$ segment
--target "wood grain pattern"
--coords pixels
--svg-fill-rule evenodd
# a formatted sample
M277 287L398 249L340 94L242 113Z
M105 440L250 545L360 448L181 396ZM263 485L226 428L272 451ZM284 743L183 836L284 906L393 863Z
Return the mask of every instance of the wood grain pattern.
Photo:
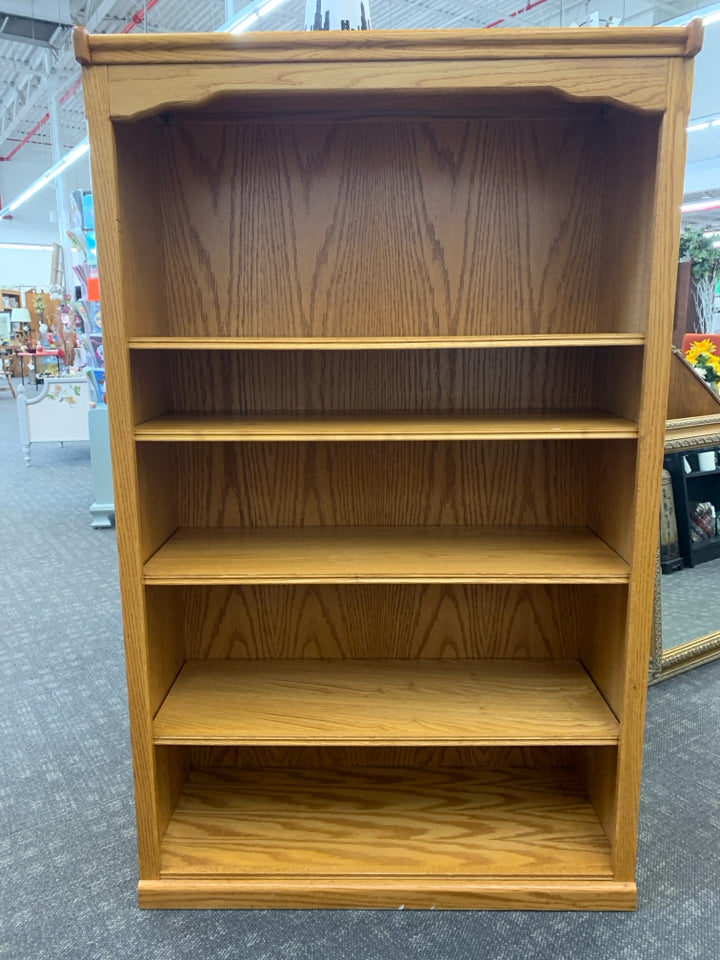
M443 661L439 660L245 661L186 661L152 724L156 744L358 744L389 745L447 743L456 744L605 744L618 742L618 722L578 661Z
M618 755L615 830L612 836L615 877L620 880L633 880L635 869L647 679L652 632L658 523L666 409L674 307L673 285L667 278L675 277L680 231L679 199L682 195L685 165L686 126L689 113L692 82L692 62L670 62L667 97L669 106L661 124L653 208L652 244L648 248L648 334L643 372L639 443L638 447L631 577L628 590L627 651L623 671L623 719Z
M112 125L108 117L107 68L100 67L84 74L84 95L92 145L91 156L96 207L97 234L100 247L99 260L103 289L104 340L108 386L113 398L109 414L114 479L120 577L136 799L140 873L143 878L157 878L159 874L159 842L167 821L173 790L167 786L172 779L157 769L151 730L151 698L149 675L145 600L142 579L143 557L138 547L147 516L146 503L139 498L135 445L132 434L133 413L130 386L129 354L125 344L127 280L122 239L117 230L120 206L118 187L119 172Z
M406 411L415 417L422 412L459 411L470 413L481 412L592 409L595 351L584 351L581 364L571 349L488 350L443 350L339 352L335 351L208 352L155 354L156 375L171 384L173 409L212 412L242 411L249 414L365 411L379 413Z
M345 441L341 444L287 443L137 444L140 463L153 450L152 469L142 467L148 499L156 489L177 504L179 526L266 526L545 525L584 525L590 513L601 515L610 505L619 512L618 523L630 520L632 485L623 486L624 474L619 476L617 496L609 503L587 504L587 488L598 463L612 458L604 453L606 444L634 445L634 441L501 441L385 443Z
M438 771L312 768L305 770L232 771L217 769L191 771L163 841L161 877L228 877L409 876L611 878L608 841L575 775L566 770L470 770L455 767Z
M387 527L181 528L145 564L145 584L282 583L359 583L368 582L403 583L515 583L625 583L628 578L628 565L585 527L424 527L394 528Z
M629 421L596 411L566 412L546 411L537 413L480 415L438 414L412 417L398 413L372 414L365 412L311 416L300 414L291 418L284 414L257 416L232 414L178 413L164 414L140 424L135 431L136 439L142 441L257 441L408 440L540 439L557 436L567 439L600 438L624 438L637 436L637 426Z
M578 347L625 346L642 346L646 340L644 334L585 333L547 334L513 334L448 337L254 337L149 336L130 336L127 343L131 350L178 350L207 351L260 350L264 351L281 350L285 351L326 350L345 351L431 349L493 349L504 347L524 350L528 348L562 346Z
M520 767L531 769L544 769L578 766L577 754L592 748L550 745L535 746L497 745L492 746L444 745L430 747L402 746L388 747L336 746L195 746L188 747L169 747L165 749L179 752L187 759L191 767L225 767L250 769L330 767L335 768L363 768L370 767L432 769L451 767L477 768ZM597 747L601 751L617 752L613 747Z
M670 365L670 381L668 399L667 419L671 420L698 417L720 417L720 398L705 381L699 377L680 351L673 349ZM698 334L698 340L703 337Z
M638 373L642 370L644 358L642 349L625 349L621 350L599 349L594 351L593 384L592 403L598 409L611 412L617 416L637 423L640 412L640 390L641 378Z
M172 44L151 33L119 37L111 35L89 35L82 26L72 31L76 57L83 63L103 64L142 63L189 63L288 60L379 60L491 58L523 59L553 56L575 58L581 55L591 58L606 56L649 57L695 56L702 38L702 23L696 19L684 27L666 28L626 27L597 35L584 32L568 43L566 28L524 29L521 41L513 29L494 29L492 33L454 29L376 31L340 36L336 32L304 34L281 32L258 32L236 35L225 33L174 34Z
M154 136L137 136L137 129L112 126L114 147L117 158L117 207L115 213L115 230L121 243L123 276L133 278L123 286L123 328L117 331L127 337L143 334L160 333L164 328L165 303L162 264L164 239L157 179L157 150Z
M608 837L613 836L617 815L617 796L618 752L615 748L597 747L589 747L574 751L574 768L585 788L591 803Z
M668 352L691 66L703 30L697 22L684 30L557 31L99 38L78 34L90 126L104 301L143 902L150 905L397 905L573 907L633 907L637 818ZM414 697L440 715L433 730L477 705L467 688L452 696L437 678L463 671L462 659L508 658L515 685L502 683L500 736L524 736L545 717L534 658L579 660L617 718L610 746L415 743L322 745L325 734L289 743L153 744L152 717L185 657L199 658L199 676L218 676L195 700L220 735L228 730L211 697L226 683L239 704L235 672L272 671L259 697L281 701L276 719L248 714L248 723L284 724L278 677L289 699L300 699L308 671L343 676L351 659L396 659L400 677L415 671L434 696L394 697L407 715ZM632 424L631 435L585 433L593 409ZM166 413L194 416L180 430L156 421L154 438L136 442L135 427ZM540 439L529 424L551 410L565 431ZM252 443L240 442L229 413L260 425ZM353 716L334 709L321 720L353 737ZM394 692L367 678L359 685L389 709ZM549 695L552 722L568 721L567 695ZM447 439L456 422L477 417L468 439ZM305 684L333 700L340 684ZM383 717L367 709L364 731Z
M606 148L613 161L605 169L605 193L609 206L617 212L632 210L632 216L606 217L603 224L602 254L606 263L612 263L611 279L604 292L604 307L615 329L629 332L646 329L649 321L647 314L648 283L647 264L647 237L652 231L653 192L655 187L655 165L657 154L660 122L658 116L642 117L633 116L624 111L616 111L606 128ZM622 371L618 370L611 381L622 390ZM627 149L628 142L632 142L632 150Z
M550 91L556 96L596 103L620 105L639 112L658 112L664 108L667 62L650 58L640 60L619 56L599 59L529 58L520 64L512 60L494 59L389 61L271 62L194 64L191 70L181 64L143 64L110 66L110 115L117 120L133 120L170 110L202 108L216 100L224 98L231 113L244 93L271 95L282 99L285 110L294 92L321 96L336 90L351 91L382 99L391 98L399 114L403 112L403 95L421 92L451 96L457 91L494 94L498 89L533 94Z
M414 878L408 882L398 880L334 878L327 880L308 879L236 880L141 880L139 884L139 905L146 908L193 909L266 908L268 904L284 909L352 909L489 910L493 909L566 910L634 910L637 905L637 884L610 880L526 881L505 879L501 881Z
M148 595L170 593L184 631L186 656L191 659L204 658L265 659L271 658L316 659L356 658L439 659L577 658L581 649L596 643L617 651L618 640L599 630L608 604L622 602L624 587L551 585L381 584L345 586L321 585L149 588ZM620 641L624 636L624 621L620 626Z
M145 562L178 527L180 506L173 492L178 465L175 447L153 445L142 448L142 455L136 459L137 482L142 496L143 509L141 526L138 532L135 548ZM164 482L157 482L164 478Z
M586 516L588 526L630 564L634 547L633 528L633 504L637 481L637 466L638 444L630 441L617 440L612 444L597 444L593 470L587 477L585 491L589 501ZM608 477L612 477L612 483L608 483Z
M169 334L187 335L189 318L194 335L293 336L458 335L608 330L600 326L601 287L600 224L604 215L602 125L563 118L532 121L390 121L357 123L171 124L163 129L154 163L166 239L163 258ZM547 181L547 168L555 169L559 190ZM582 213L572 198L583 195Z
M585 628L578 633L578 657L615 714L622 720L624 705L623 667L627 653L627 586L605 586L595 589L594 596L587 601Z

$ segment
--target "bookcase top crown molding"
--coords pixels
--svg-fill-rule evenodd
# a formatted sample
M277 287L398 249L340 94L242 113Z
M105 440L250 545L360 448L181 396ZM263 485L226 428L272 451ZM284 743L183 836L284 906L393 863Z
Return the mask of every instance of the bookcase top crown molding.
M221 63L282 61L303 62L346 60L366 61L430 59L529 59L540 57L575 59L579 57L641 57L645 58L694 57L702 47L703 21L697 17L686 26L677 28L629 27L607 30L555 28L495 29L447 29L356 31L255 32L238 35L227 33L174 34L169 46L166 34L110 35L91 35L81 26L74 27L74 52L80 63L88 65L116 65L134 63Z
M373 99L392 100L393 94L403 98L403 108L425 113L436 97L455 100L482 97L475 110L501 112L507 108L507 97L532 94L546 100L560 97L575 104L609 104L644 113L661 113L667 108L668 72L671 60L693 58L702 46L703 24L698 18L683 28L541 29L285 32L258 32L250 34L172 34L170 43L165 35L89 35L81 26L74 29L75 56L85 67L108 68L109 115L116 120L132 120L170 110L193 108L242 95L244 110L253 95L281 97L287 110L303 110L303 95L315 98L341 93L353 96L360 110L383 111ZM414 94L424 99L418 105L404 99ZM326 112L331 104L316 101L315 108Z

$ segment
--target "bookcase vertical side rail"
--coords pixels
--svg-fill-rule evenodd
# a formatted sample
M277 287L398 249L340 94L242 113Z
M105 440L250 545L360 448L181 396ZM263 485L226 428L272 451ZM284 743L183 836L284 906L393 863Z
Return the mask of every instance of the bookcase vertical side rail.
M647 336L642 378L641 408L636 478L632 560L628 596L627 636L622 719L619 744L616 807L613 842L613 866L616 880L632 880L635 873L644 727L647 687L646 679L653 625L653 603L662 463L675 291L666 278L674 275L678 252L681 221L680 207L684 178L686 125L689 113L692 84L693 60L678 59L670 60L667 87L667 106L660 129L650 257Z
M99 255L99 272L102 284L105 353L112 400L109 406L109 416L116 505L119 563L135 788L140 868L141 878L159 878L159 835L155 761L151 725L152 714L148 684L147 641L147 614L142 573L141 536L141 514L133 423L129 351L126 344L123 286L130 279L124 276L120 224L117 161L112 123L109 117L107 67L85 67L83 71L84 96L92 146L91 161Z

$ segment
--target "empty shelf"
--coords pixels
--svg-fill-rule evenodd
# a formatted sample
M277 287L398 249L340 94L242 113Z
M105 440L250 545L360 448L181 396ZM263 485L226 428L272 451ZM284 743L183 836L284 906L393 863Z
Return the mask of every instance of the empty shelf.
M498 348L514 348L567 346L571 347L624 346L644 345L646 339L642 333L570 333L553 334L511 334L476 336L364 337L204 337L162 336L129 338L128 344L131 349L157 350L162 349L187 350L352 350Z
M533 769L518 767L494 769L316 768L308 769L251 769L217 768L191 770L161 844L161 878L300 877L425 877L612 878L609 842L575 774L563 768Z
M308 660L252 661L205 660L186 662L153 722L154 739L157 744L256 745L368 745L617 744L619 724L583 667L577 661L349 660L328 661Z
M142 441L260 441L425 440L532 439L637 438L638 428L636 423L600 411L539 411L477 414L443 412L434 414L401 412L393 413L281 414L256 416L239 414L167 413L135 427L136 439Z
M505 527L466 527L446 526L380 527L182 528L172 535L144 565L146 584L302 583L408 583L412 582L467 583L623 583L628 581L628 564L586 527L525 526Z

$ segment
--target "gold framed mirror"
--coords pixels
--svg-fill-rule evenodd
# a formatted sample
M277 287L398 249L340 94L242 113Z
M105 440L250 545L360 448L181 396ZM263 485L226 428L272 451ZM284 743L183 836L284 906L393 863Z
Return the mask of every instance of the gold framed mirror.
M656 576L654 634L650 667L650 682L661 680L720 657L720 557L704 562L705 556L694 562L688 555L689 545L684 543L685 561L674 565L662 562L659 549ZM665 446L666 462L674 459L690 477L700 477L701 489L713 479L720 499L720 470L701 470L697 453L716 451L716 465L720 466L720 397L700 378L678 350L673 351ZM676 510L683 510L688 505L679 502L676 488L673 499ZM674 485L677 489L678 478L675 474ZM678 522L682 528L682 518Z

